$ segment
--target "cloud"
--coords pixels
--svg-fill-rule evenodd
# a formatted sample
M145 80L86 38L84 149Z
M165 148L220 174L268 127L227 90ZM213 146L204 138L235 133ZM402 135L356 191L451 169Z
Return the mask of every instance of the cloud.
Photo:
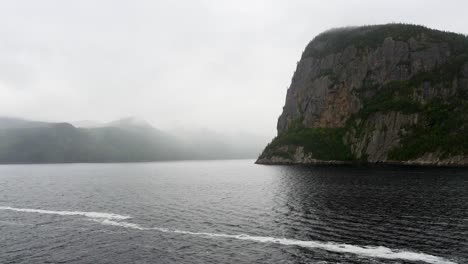
M101 1L19 0L2 2L0 9L0 115L11 115L34 119L57 121L70 120L87 120L107 121L125 116L134 115L147 120L162 129L180 126L208 128L220 131L253 131L269 137L275 134L276 120L282 109L286 92L297 61L306 44L316 35L325 30L335 27L393 22L409 22L452 31L467 33L465 14L468 4L458 1L327 1L218 1L199 0L189 1Z

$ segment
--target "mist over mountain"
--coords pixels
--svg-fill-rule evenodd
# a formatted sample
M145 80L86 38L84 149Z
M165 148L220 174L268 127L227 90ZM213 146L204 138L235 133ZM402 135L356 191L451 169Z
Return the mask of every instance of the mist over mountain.
M185 129L180 130L170 130L169 133L177 138L177 140L185 146L188 151L192 151L191 155L199 157L198 156L209 159L227 158L232 157L232 158L257 157L263 148L264 144L268 142L267 138L252 133L244 132L221 133L208 129L195 129L191 130Z
M105 123L89 120L82 120L78 121L74 121L70 122L72 125L78 128L92 128L101 127L105 125Z
M38 127L49 126L51 123L35 121L30 121L22 119L16 118L4 117L0 117L0 128L4 129L13 128L29 128Z
M164 132L154 127L146 121L132 117L125 118L106 123L100 123L91 121L67 123L50 123L3 117L0 121L0 163L44 163L89 162L126 162L195 159L218 159L253 158L259 153L264 142L255 140L257 138L244 134L235 134L228 136L205 130L195 132L181 131Z

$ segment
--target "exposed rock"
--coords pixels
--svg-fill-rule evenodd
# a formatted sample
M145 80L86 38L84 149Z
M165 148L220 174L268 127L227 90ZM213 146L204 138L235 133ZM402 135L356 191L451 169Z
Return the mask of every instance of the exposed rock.
M418 114L414 114L406 115L399 112L391 112L386 114L378 113L372 115L365 121L363 126L366 127L366 131L364 131L362 135L356 135L356 131L350 130L347 136L347 141L358 159L368 156L367 161L372 162L386 161L390 150L399 145L400 135L401 131L407 126L416 124L418 121Z
M286 165L291 164L297 164L320 165L341 165L350 164L352 163L347 161L331 160L321 160L312 158L312 153L304 153L304 148L301 146L288 146L294 154L291 158L287 158L279 156L272 156L268 158L259 158L256 163L259 164L267 164L271 165L276 164L282 164Z
M462 125L459 131L450 129L435 116L438 111L447 116L446 109L453 109L454 115L458 115L456 122L465 122L467 118L459 117L466 113L466 95L468 91L468 38L452 33L446 33L418 26L393 24L389 25L375 26L330 31L317 36L306 48L298 64L287 93L285 105L278 121L278 139L301 129L341 129L346 131L343 141L350 149L355 160L374 163L388 162L393 164L398 156L398 163L419 164L467 164L467 150L464 146L452 151L445 149L443 145L433 144L418 152L409 152L404 149L409 143L408 137L414 136L425 126L430 126L428 137L437 132L435 127L439 125L449 133L454 133L458 136L466 132L467 124ZM274 156L281 146L277 144L267 147L257 163L305 163L312 164L321 163L314 157L313 150L305 153L302 144L294 141L293 146L288 145L289 153L295 148L294 154L287 157ZM403 156L413 157L405 160Z

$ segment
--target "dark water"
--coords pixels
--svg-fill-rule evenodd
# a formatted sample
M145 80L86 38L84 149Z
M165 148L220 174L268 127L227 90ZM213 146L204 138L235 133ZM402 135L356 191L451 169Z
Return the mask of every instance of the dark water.
M237 161L213 161L122 164L16 165L0 165L0 263L468 263L468 170L445 169L322 167L316 168L254 165L252 160Z

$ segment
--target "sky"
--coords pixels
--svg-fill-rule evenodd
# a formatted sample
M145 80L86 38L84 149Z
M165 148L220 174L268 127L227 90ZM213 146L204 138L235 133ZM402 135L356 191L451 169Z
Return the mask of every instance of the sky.
M467 10L468 1L394 0L388 1L366 0L328 0L324 1L302 0L226 0L170 0L166 1L112 0L28 0L0 0L0 115L47 121L70 121L91 120L105 122L129 116L133 116L146 120L160 129L209 129L223 133L247 132L270 138L276 134L276 123L283 107L287 90L297 63L305 46L319 33L331 28L397 22L420 24L438 29L468 34Z

